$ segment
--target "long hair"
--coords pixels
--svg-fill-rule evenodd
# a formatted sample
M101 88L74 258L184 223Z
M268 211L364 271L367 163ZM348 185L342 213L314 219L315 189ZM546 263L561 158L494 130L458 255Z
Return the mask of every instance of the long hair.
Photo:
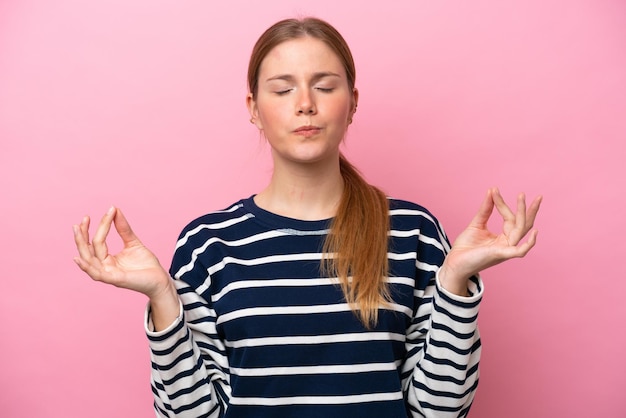
M362 323L368 328L376 325L378 320L378 308L387 304L391 299L386 279L388 272L388 250L389 210L387 198L383 192L367 183L357 170L344 156L340 154L340 171L344 181L344 188L337 213L333 219L323 247L324 256L321 266L322 272L338 278L346 300ZM248 88L254 99L258 90L258 77L262 61L271 50L282 42L308 36L322 41L334 51L344 65L350 90L354 91L356 72L353 57L347 43L338 31L325 21L315 18L309 17L302 19L285 19L274 24L263 33L254 46L248 68Z

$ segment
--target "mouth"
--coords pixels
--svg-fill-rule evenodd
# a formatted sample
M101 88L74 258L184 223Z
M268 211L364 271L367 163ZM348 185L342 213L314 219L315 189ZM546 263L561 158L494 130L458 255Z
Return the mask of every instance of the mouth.
M312 136L320 132L321 128L316 126L308 125L306 126L302 126L294 130L293 132L298 135L305 136L307 137Z

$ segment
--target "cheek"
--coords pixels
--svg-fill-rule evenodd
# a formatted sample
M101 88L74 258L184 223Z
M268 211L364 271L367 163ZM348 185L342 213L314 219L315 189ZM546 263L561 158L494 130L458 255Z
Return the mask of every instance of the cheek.
M343 121L348 119L349 115L350 106L350 102L346 100L345 101L335 101L329 104L327 108L328 113L334 115L334 119Z
M350 108L351 98L346 95L341 95L341 97L336 97L326 103L331 107L335 113L347 114Z
M286 119L287 112L288 110L284 104L280 103L264 103L259 105L258 110L259 116L264 123L270 125L273 123L276 123Z

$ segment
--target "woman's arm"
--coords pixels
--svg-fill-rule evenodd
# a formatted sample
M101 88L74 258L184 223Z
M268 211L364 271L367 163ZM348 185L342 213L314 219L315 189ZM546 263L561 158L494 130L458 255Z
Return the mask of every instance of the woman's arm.
M506 204L497 188L489 189L478 212L467 227L456 239L442 266L439 275L442 286L449 291L461 296L466 296L467 285L469 278L488 268L510 259L523 257L535 246L537 235L537 229L532 229L542 200L541 196L535 199L527 210L524 194L520 194L517 199L517 209L514 213ZM496 234L488 230L488 222L495 207L503 219L503 226L501 234ZM523 241L527 235L527 240Z
M535 199L527 212L524 195L519 196L515 213L508 208L497 189L490 189L478 212L466 230L461 233L450 250L447 242L440 243L442 247L424 244L418 251L418 257L428 258L433 265L437 259L442 263L436 272L422 271L418 273L430 279L424 291L416 290L417 307L412 323L407 332L407 358L403 369L404 385L408 406L415 416L438 417L465 417L469 411L478 383L478 368L481 344L477 326L478 309L484 289L478 273L484 269L512 258L525 256L535 243L537 232L532 228L542 198ZM495 206L504 219L503 232L497 236L488 230L487 223ZM521 242L529 232L531 237L525 242ZM445 236L441 230L439 236Z
M152 364L152 385L155 402L155 410L158 416L175 417L219 416L224 407L223 398L229 396L228 378L223 370L227 369L225 350L215 333L210 308L198 295L181 281L172 280L169 273L162 267L154 254L144 246L133 232L125 217L119 209L111 208L102 219L91 242L89 238L89 217L85 217L80 224L74 226L74 237L79 254L74 260L80 268L94 280L143 293L149 298L146 320L146 329L150 343ZM122 241L123 249L116 255L109 254L106 239L113 223ZM193 323L200 315L206 320Z
M149 306L146 312L146 330L150 347L152 365L151 384L155 399L155 411L159 417L219 417L224 411L231 392L228 371L228 363L225 346L218 336L215 326L216 314L207 302L182 280L174 280L180 296L181 302L178 319L166 329L157 332L153 331Z
M407 335L406 345L408 354L404 367L405 374L404 389L411 415L417 417L464 417L469 411L478 385L481 342L477 326L478 311L483 292L482 283L479 277L474 277L469 281L468 297L461 297L444 290L436 273L421 296L421 301Z
M148 248L144 246L132 230L122 211L112 206L102 218L91 243L89 239L90 218L85 216L79 225L74 225L74 238L79 254L74 260L78 266L94 280L139 292L144 294L149 298L152 309L152 315L156 329L163 329L171 324L177 318L179 310L179 303L176 291L168 273L160 264L157 258ZM123 243L123 249L116 255L109 254L106 240L113 223Z

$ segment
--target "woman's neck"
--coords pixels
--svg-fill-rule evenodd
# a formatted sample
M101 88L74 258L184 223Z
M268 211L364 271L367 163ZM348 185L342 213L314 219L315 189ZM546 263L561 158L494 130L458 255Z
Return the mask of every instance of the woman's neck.
M253 198L256 204L263 209L282 216L303 220L319 220L331 218L335 215L341 200L344 185L339 166L339 160L317 164L275 164L272 178L268 186Z

